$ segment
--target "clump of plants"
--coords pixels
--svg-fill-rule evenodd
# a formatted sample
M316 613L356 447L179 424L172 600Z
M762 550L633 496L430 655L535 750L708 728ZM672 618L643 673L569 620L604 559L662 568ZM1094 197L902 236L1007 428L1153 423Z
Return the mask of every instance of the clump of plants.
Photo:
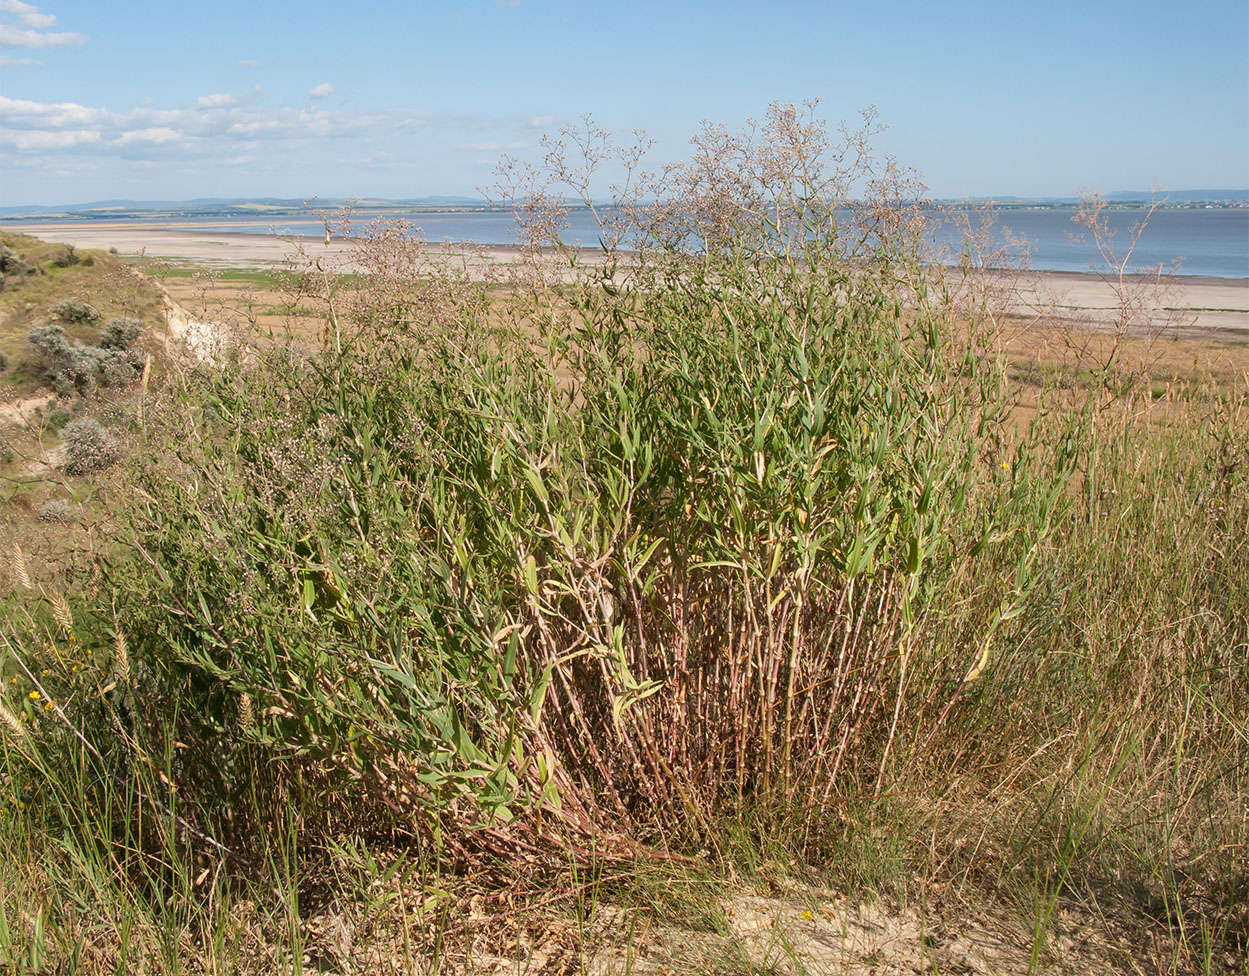
M106 469L115 463L120 456L120 448L115 438L93 417L80 417L69 422L62 431L62 437L66 447L66 459L64 467L68 473L77 475L86 474Z
M1032 558L1060 512L1071 452L1042 461L1008 455L1000 429L1010 402L988 347L931 302L907 235L912 203L868 153L847 165L821 128L794 111L777 110L760 137L708 134L704 152L654 197L676 204L634 210L632 265L619 251L587 270L569 260L562 283L536 273L503 329L485 322L473 285L449 274L436 286L406 277L407 262L382 262L351 291L325 289L330 332L324 349L269 355L199 380L150 436L165 438L136 469L127 546L134 560L113 562L114 621L153 676L145 698L179 723L173 780L200 823L247 842L220 811L238 809L259 768L280 757L323 783L322 801L343 814L371 803L455 851L542 836L541 823L583 839L609 829L614 843L715 844L722 819L761 815L760 829L791 831L800 849L818 850L841 794L881 791L985 665L979 658L1030 592ZM875 186L869 234L849 233L835 215L864 186ZM931 636L951 611L984 633L975 646L938 647ZM974 608L954 612L943 595L959 579L978 578ZM100 452L75 454L78 420L65 428L73 470L85 470ZM389 230L363 248L407 247ZM240 766L221 762L221 748L253 758ZM794 180L772 179L783 162Z
M59 268L68 268L82 263L86 263L86 259L77 253L77 248L73 245L67 244L58 256L52 260L52 266Z
M13 285L21 283L23 274L32 269L28 269L18 253L6 245L0 244L0 292Z
M77 521L77 513L74 507L62 499L49 499L40 508L38 516L40 521L66 525L71 524Z
M65 300L52 307L51 314L63 321L73 324L94 325L100 320L100 312L88 303L72 300Z
M25 273L25 265L18 253L6 245L0 244L0 274L8 275Z
M98 344L91 346L69 339L62 325L54 324L37 327L29 331L28 340L39 354L44 376L60 396L87 395L96 385L123 386L135 381L142 371L145 355L134 343L140 332L140 322L132 318L115 318L104 324Z

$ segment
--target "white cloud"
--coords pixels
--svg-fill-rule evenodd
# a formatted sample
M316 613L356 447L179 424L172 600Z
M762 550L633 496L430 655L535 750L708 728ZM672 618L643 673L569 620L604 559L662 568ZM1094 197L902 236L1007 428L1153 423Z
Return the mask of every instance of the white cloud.
M23 29L3 23L0 27L0 47L36 48L66 46L81 46L87 39L86 35L74 32L44 33L35 30Z
M45 29L55 26L57 18L53 15L41 14L36 6L17 0L0 0L0 12L18 14L20 23L25 27L36 29Z
M0 12L11 17L16 16L17 22L0 23L0 47L19 48L67 47L80 46L87 41L86 35L76 32L49 32L49 28L56 27L57 19L54 15L39 12L37 7L22 0L0 0Z
M197 101L197 106L202 109L213 108L224 108L234 105L237 101L236 95L226 93L215 93L207 95L200 96Z
M16 58L5 55L0 55L0 67L35 66L43 66L44 62L31 58Z
M556 121L554 117L549 115L537 115L532 116L528 124L530 128L543 128L553 125Z
M130 145L135 143L162 144L183 139L185 134L169 127L150 127L143 129L125 131L117 138L116 144L120 146Z
M8 126L20 125L25 128L58 127L73 125L86 125L105 121L111 113L106 110L91 108L75 103L42 103L25 100L11 99L0 95L0 114L4 115Z
M454 159L459 173L479 158L494 159L507 148L519 149L529 117L505 119L441 115L416 109L388 110L354 110L335 107L334 99L283 105L266 104L247 94L212 93L177 104L159 95L116 110L71 102L48 103L0 96L0 170L19 174L28 197L44 193L36 175L90 163L119 185L145 167L161 172L160 185L184 187L176 191L147 186L151 193L196 195L194 174L208 175L229 170L242 182L271 170L290 179L341 156L347 165L332 168L349 187L352 167L368 167L371 174L427 172L432 161ZM19 195L6 182L5 195ZM106 196L115 191L101 189L98 195Z
M237 66L244 68L258 68L262 66L263 62L252 59L242 59L237 62Z
M333 93L335 89L330 83L326 82L315 86L308 91L308 96L315 98L323 98Z
M97 143L100 139L99 131L83 130L25 130L13 131L7 130L0 134L0 139L23 151L36 150L65 149L82 144Z
M228 132L240 135L253 136L263 133L281 130L285 127L280 121L271 120L256 120L235 122L229 128Z

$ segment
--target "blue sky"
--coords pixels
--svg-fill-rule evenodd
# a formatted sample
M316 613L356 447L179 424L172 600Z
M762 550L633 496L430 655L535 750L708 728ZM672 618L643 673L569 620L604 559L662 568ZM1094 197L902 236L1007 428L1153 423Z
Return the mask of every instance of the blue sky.
M613 133L642 128L657 140L654 162L683 158L702 119L737 127L775 101L821 100L820 113L835 123L874 103L889 128L877 144L920 172L933 196L1069 195L1081 189L1242 188L1249 184L1249 4L1239 0L1182 5L1147 2L956 3L886 2L594 2L590 0L270 1L154 4L114 0L0 0L0 205L63 204L102 199L182 199L213 196L413 197L435 194L477 194L502 153L538 159L541 137L587 113Z

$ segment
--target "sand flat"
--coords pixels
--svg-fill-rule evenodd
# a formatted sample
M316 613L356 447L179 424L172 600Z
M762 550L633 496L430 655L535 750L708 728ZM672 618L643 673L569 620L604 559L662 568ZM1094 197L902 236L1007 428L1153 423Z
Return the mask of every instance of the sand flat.
M354 245L344 240L296 239L268 234L240 233L212 230L213 221L103 221L86 224L38 221L3 223L2 229L86 248L115 249L124 256L138 255L216 268L258 268L286 266L301 243L310 257L324 257L343 269L349 268ZM1175 275L1162 288L1136 279L1128 282L1140 304L1133 311L1131 332L1241 341L1249 340L1249 280ZM1120 296L1113 280L1093 273L1057 272L1032 272L1014 279L1010 312L1019 317L1113 329L1121 317ZM493 245L469 246L430 244L429 252L486 269L518 265L522 257L517 247ZM250 226L269 227L269 221L248 221Z

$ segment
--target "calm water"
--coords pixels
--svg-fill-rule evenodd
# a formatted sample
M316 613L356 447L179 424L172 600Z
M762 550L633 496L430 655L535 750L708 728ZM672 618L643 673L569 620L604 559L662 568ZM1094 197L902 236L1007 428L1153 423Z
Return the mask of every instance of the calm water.
M1178 261L1179 274L1231 278L1249 278L1249 208L1223 209L1165 209L1154 212L1131 256L1131 270L1147 270ZM1104 268L1087 232L1072 221L1074 207L1050 210L1002 210L996 224L1026 238L1030 247L1032 267L1040 270L1081 271ZM1110 229L1116 233L1111 244L1121 251L1131 243L1131 227L1142 219L1143 211L1132 209L1108 209L1104 212ZM948 225L939 234L949 241L953 233Z
M1232 278L1249 278L1249 208L1230 209L1164 209L1154 213L1132 256L1131 270L1148 270L1160 264L1169 267L1178 260L1180 274ZM1086 232L1072 221L1074 208L1051 209L1015 209L999 211L995 228L999 237L1006 230L1027 239L1032 267L1039 270L1085 271L1097 266L1097 254ZM447 211L416 211L402 216L421 229L428 241L465 240L483 244L514 244L515 223L511 214L503 211ZM587 210L573 210L564 237L568 242L590 247L597 245L598 232ZM1132 225L1139 222L1144 213L1135 209L1107 209L1106 216L1117 247L1127 246ZM298 220L275 224L279 230L318 237L324 232L319 222ZM934 228L938 240L953 248L958 236L948 221L938 221ZM267 234L271 228L223 222L216 229Z
M1161 264L1169 268L1177 261L1180 274L1229 278L1249 278L1249 208L1221 209L1164 209L1154 213L1133 254L1130 270L1149 270ZM1030 266L1037 270L1071 271L1104 270L1090 241L1073 239L1086 234L1072 220L1075 208L1008 209L998 212L996 230L1008 229L1026 239L1030 253ZM389 211L386 216L406 219L432 243L446 239L501 245L516 243L513 214L502 210L421 209L403 213ZM250 234L280 233L320 237L324 232L322 222L301 216L278 218L271 224L254 225L255 217L222 218L203 229ZM597 245L598 233L588 210L572 210L564 240L589 248ZM1105 211L1117 247L1124 247L1130 240L1130 227L1144 215L1140 209L1109 209ZM958 237L949 221L935 220L933 229L938 241L955 250ZM367 225L368 214L358 214L357 228Z

